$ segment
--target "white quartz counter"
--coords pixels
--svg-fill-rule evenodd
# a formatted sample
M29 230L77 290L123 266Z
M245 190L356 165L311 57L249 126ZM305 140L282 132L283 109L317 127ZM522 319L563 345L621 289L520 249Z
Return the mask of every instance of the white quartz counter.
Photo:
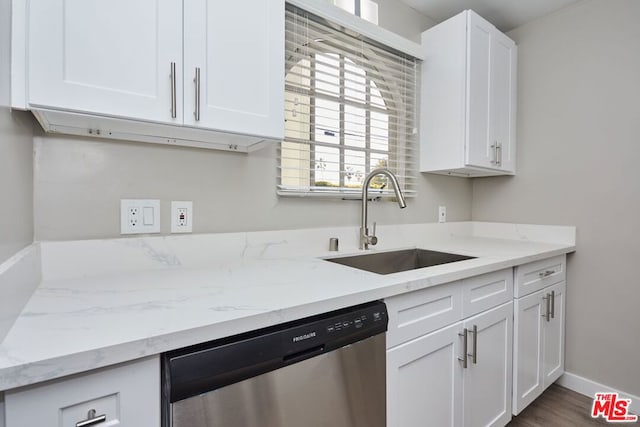
M471 255L478 258L454 263L387 275L365 272L325 261L320 258L337 255L327 251L329 237L339 237L341 249L338 255L358 253L356 227L327 229L136 238L89 241L37 243L22 259L13 260L10 267L0 268L0 292L11 294L11 283L21 283L21 289L30 288L23 283L31 280L33 288L23 299L27 302L0 334L0 391L85 371L308 316L448 282L569 252L575 251L575 228L569 227L533 226L466 222L461 223L406 225L379 227L380 242L375 251L414 247ZM20 262L32 264L34 255L39 259L38 270L28 269L17 281L15 270L20 271Z

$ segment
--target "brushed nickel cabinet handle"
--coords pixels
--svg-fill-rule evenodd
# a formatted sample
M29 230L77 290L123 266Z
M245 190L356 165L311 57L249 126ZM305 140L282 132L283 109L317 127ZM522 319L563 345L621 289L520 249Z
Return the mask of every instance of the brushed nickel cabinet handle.
M467 328L463 328L463 333L458 333L458 336L463 337L463 356L462 358L458 357L458 360L462 362L462 366L466 369L468 365L467 364L467 355L468 349L467 344L468 332L469 332Z
M195 76L194 80L195 86L195 110L194 112L195 120L198 121L200 120L200 67L196 67L195 70Z
M550 313L551 318L555 318L555 291L551 291L551 309Z
M177 115L177 111L176 88L176 63L171 61L171 69L170 73L171 85L171 117L176 119Z
M76 423L76 427L86 427L95 425L106 421L106 414L96 416L96 410L94 409L90 409L92 410L89 410L87 415L87 419Z
M540 278L545 278L555 273L555 270L547 270L543 272L538 273Z
M473 364L477 364L477 325L473 325L473 331L472 329L473 339L473 345L472 362Z
M546 301L546 314L543 314L542 317L544 317L548 323L550 320L550 304L551 298L550 294L547 293L546 296L543 297L543 300Z
M496 162L498 166L502 166L502 144L497 142L496 143Z
M497 141L489 147L493 149L493 160L491 160L491 163L497 165L498 163L498 150Z

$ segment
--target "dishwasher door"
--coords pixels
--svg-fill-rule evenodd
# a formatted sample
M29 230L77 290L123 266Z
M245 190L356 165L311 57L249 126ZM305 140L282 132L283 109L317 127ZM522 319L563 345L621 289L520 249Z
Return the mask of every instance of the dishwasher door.
M385 335L380 334L311 358L225 387L176 402L171 405L172 427L385 427L386 421Z
M385 333L389 321L384 302L375 301L277 325L165 353L162 357L163 394L162 399L163 427L384 427L386 423L386 346Z

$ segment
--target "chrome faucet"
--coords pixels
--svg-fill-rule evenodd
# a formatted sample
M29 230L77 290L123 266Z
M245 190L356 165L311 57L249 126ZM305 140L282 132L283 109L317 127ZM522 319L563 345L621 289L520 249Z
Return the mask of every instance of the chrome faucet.
M406 207L405 199L395 175L387 169L380 168L372 171L368 174L363 183L362 190L362 209L360 233L360 249L368 249L370 245L376 245L378 240L375 234L376 225L374 221L373 231L371 235L368 234L368 191L371 180L378 175L386 175L390 180L394 189L398 204L401 209Z

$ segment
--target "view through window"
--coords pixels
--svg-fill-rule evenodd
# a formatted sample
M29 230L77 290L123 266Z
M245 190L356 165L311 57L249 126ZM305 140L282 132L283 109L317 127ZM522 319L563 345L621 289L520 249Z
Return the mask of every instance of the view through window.
M375 168L386 167L397 175L405 190L411 193L413 180L413 150L415 143L415 61L381 49L300 14L305 12L288 10L287 15L287 55L285 87L285 137L280 150L280 193L346 194L359 192L366 175ZM387 181L383 175L372 180L371 187L380 189L386 194Z

